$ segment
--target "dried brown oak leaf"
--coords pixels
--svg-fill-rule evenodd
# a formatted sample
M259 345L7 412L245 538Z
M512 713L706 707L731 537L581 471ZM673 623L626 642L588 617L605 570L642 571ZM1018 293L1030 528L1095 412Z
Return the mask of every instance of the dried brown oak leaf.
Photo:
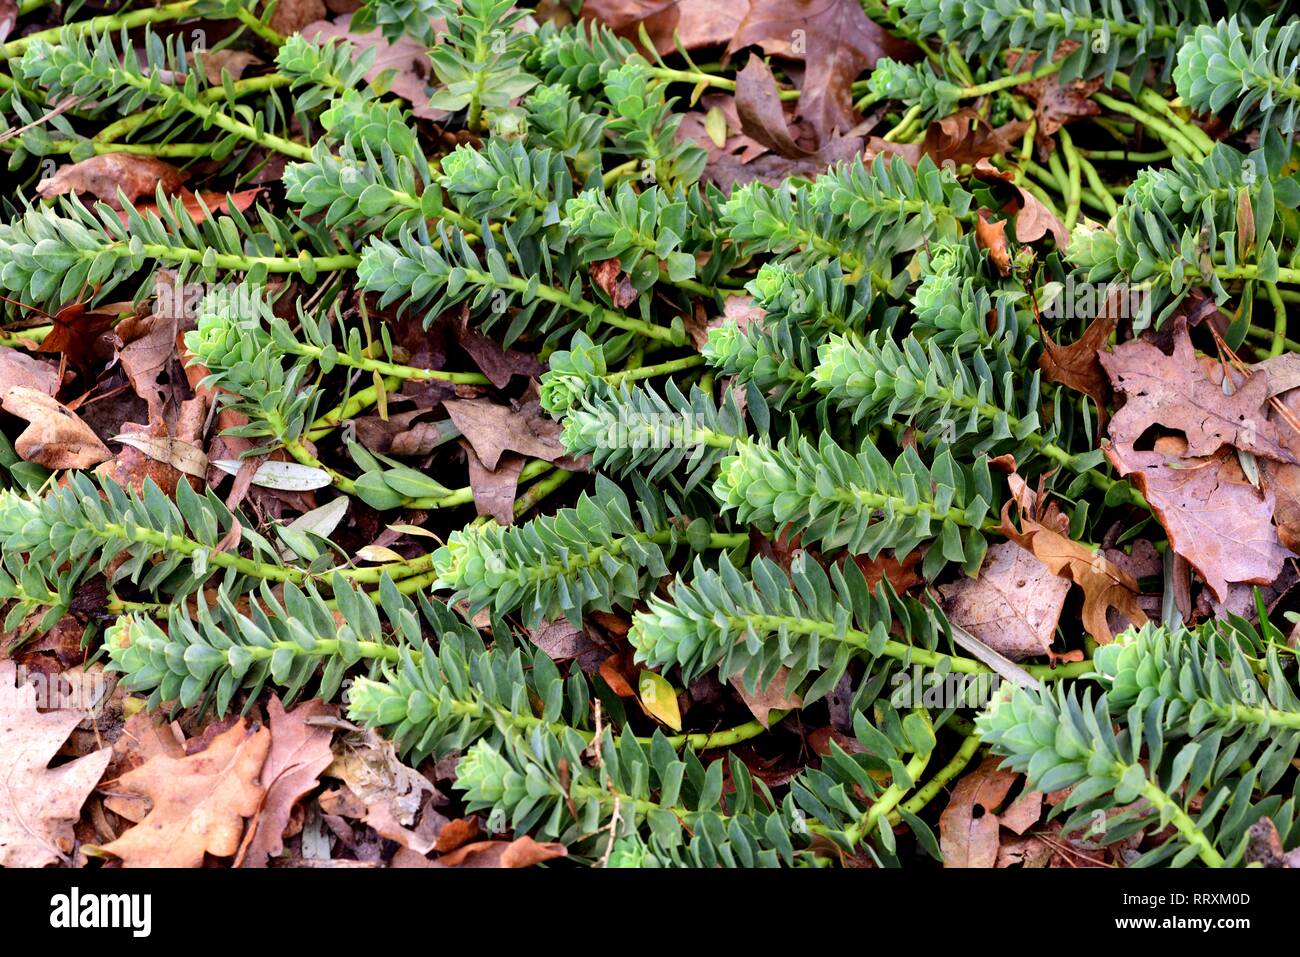
M979 574L976 578L965 578L939 588L949 618L1001 654L1015 661L1045 654L1053 642L1056 628L1070 585L1069 580L1058 576L1032 553L1014 542L1003 542L990 548Z
M86 712L73 709L38 712L35 687L16 684L17 668L13 661L0 661L0 784L0 867L42 867L65 859L74 846L73 824L79 819L83 803L99 781L112 756L112 749L100 750L54 768L48 766L76 726L86 717Z
M1267 372L1257 371L1229 396L1205 374L1185 326L1174 333L1172 355L1141 339L1127 342L1099 356L1115 390L1125 395L1125 405L1113 415L1108 435L1124 457L1147 430L1156 425L1185 434L1187 457L1211 456L1226 444L1277 461L1295 463L1295 457L1280 444L1276 428L1268 417L1269 386Z
M495 470L504 452L508 450L550 462L565 458L566 452L560 440L561 426L542 412L537 400L529 400L515 408L484 399L446 400L443 407L474 449L485 468Z
M335 759L331 747L333 732L331 727L308 723L310 719L336 716L337 708L315 699L304 702L290 712L286 712L278 697L273 696L268 707L271 736L271 745L261 773L261 784L266 788L261 809L254 822L242 856L242 866L256 868L265 867L269 858L283 854L283 836L296 803L319 785L319 776Z
M853 105L852 84L882 57L904 60L914 59L915 47L891 35L866 16L858 0L750 0L750 9L733 36L727 50L729 54L751 45L759 45L767 54L803 59L805 70L799 102L799 117L811 124L822 142L829 140L833 131L847 132L857 125L860 117Z
M5 393L1 404L5 410L31 423L15 440L15 448L22 459L52 469L85 469L112 458L111 452L80 417L46 393L15 385Z
M1175 437L1158 439L1152 451L1138 451L1113 445L1105 452L1120 474L1131 479L1142 493L1168 534L1172 548L1191 563L1220 601L1228 599L1230 583L1269 584L1279 576L1290 553L1282 546L1273 519L1275 498L1271 489L1257 490L1247 481L1236 456L1227 449L1209 457L1188 458L1185 442Z
M1098 411L1100 428L1104 428L1106 423L1106 409L1109 398L1109 382L1099 359L1117 321L1110 309L1092 321L1081 337L1068 345L1058 345L1046 331L1042 330L1044 349L1038 364L1046 379L1066 386L1092 398Z
M239 850L245 819L259 812L265 791L259 779L271 744L271 731L264 727L252 733L242 717L228 729L213 739L206 749L182 758L159 754L117 780L115 790L146 797L152 805L147 815L119 838L99 849L120 858L125 867L201 867L205 853L218 857L231 857Z

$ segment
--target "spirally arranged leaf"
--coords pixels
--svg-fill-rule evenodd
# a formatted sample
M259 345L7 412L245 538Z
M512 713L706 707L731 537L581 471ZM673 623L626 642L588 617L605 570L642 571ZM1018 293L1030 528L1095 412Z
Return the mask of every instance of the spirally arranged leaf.
M112 756L112 749L102 749L51 769L49 765L75 727L86 717L85 712L69 709L39 712L36 689L28 684L16 685L17 668L13 661L0 661L0 775L4 778L0 793L0 867L42 867L65 859L73 847L73 825L80 817L82 805L102 776Z

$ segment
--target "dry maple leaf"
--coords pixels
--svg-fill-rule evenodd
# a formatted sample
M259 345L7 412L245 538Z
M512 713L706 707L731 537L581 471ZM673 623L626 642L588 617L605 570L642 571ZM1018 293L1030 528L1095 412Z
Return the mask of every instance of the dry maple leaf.
M1053 642L1056 628L1070 585L1069 581L1057 575L1030 551L1013 542L1004 542L990 548L977 578L964 578L940 587L948 617L999 653L1015 661L1045 654Z
M0 867L42 867L64 859L73 846L73 824L79 819L83 803L99 781L112 756L112 749L99 750L54 768L48 766L75 727L86 717L83 711L71 709L39 712L36 689L28 684L16 685L17 667L13 661L0 661Z
M228 729L213 739L206 749L182 758L160 754L119 778L116 790L142 796L151 802L150 810L137 825L99 850L118 857L126 867L201 867L205 854L229 858L237 853L244 830L244 819L258 813L265 790L258 781L271 744L271 731L264 727L252 733L242 717Z
M1152 425L1183 432L1187 442L1186 457L1211 456L1226 444L1264 457L1294 463L1296 458L1280 444L1275 426L1268 418L1269 385L1267 372L1257 371L1229 396L1205 374L1185 326L1174 332L1172 355L1141 339L1127 342L1099 356L1115 390L1125 395L1125 404L1111 419L1109 434L1123 458Z

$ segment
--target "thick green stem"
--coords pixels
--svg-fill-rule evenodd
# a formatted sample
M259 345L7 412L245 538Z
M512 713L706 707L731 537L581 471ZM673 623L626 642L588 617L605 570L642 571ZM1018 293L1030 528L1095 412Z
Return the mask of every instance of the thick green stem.
M972 728L964 733L965 737L957 751L947 764L942 768L911 798L901 805L900 809L914 815L918 813L932 802L948 783L955 779L970 762L982 744ZM890 822L897 825L902 819L902 815L896 811L890 815Z
M1137 121L1161 138L1172 151L1195 160L1203 159L1203 154L1182 132L1169 122L1153 115L1135 105L1114 98L1096 91L1092 97L1097 103L1115 112L1128 116Z
M140 127L156 120L164 119L166 112L161 105L125 117L110 124L99 131L92 140L97 146L111 143L128 135ZM235 81L232 86L235 97L287 87L293 78L277 73ZM204 91L198 96L198 101L205 104L212 104L226 100L227 94L224 88L216 87ZM206 144L204 148L210 152L212 145ZM185 144L198 146L203 144Z
M186 18L197 0L184 0L180 2L157 7L149 7L127 13L111 14L73 22L64 26L38 32L0 45L0 59L11 59L24 53L34 41L41 40L53 43L59 43L64 30L70 30L77 36L93 33L117 32L125 28L130 29L152 23L157 23Z
M874 832L878 825L889 826L886 818L902 800L911 788L912 783L903 784L895 781L878 796L864 815L844 830L844 836L850 846L856 846L864 838ZM912 782L916 781L925 770L932 752L916 753L905 767Z
M1163 816L1169 817L1171 823L1178 831L1185 841L1197 849L1199 858L1208 866L1217 868L1225 865L1225 860L1213 846L1204 833L1181 807L1153 782L1148 780L1141 793Z
M815 635L844 642L874 654L872 638L869 634L857 629L838 629L833 622L808 619L792 616L758 615L742 619L736 618L730 619L734 634L744 634L749 626L775 634L783 629L792 634ZM880 655L907 663L933 668L943 665L953 672L973 675L994 673L991 669L977 660L916 647L890 638L879 651ZM1041 680L1060 680L1079 677L1095 670L1091 661L1081 661L1057 666L1032 664L1022 666L1030 675Z

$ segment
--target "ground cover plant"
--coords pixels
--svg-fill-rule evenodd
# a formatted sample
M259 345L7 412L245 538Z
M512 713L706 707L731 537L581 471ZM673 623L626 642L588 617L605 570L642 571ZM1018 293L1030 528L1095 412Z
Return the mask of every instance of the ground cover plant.
M0 612L0 759L18 779L0 795L0 864L8 866L774 866L929 867L1300 866L1300 701L1293 625L1300 544L1300 360L1288 319L1300 300L1300 187L1295 176L1300 31L1292 3L948 0L568 0L516 5L504 0L186 0L161 5L0 1L0 140L10 184L0 216Z

